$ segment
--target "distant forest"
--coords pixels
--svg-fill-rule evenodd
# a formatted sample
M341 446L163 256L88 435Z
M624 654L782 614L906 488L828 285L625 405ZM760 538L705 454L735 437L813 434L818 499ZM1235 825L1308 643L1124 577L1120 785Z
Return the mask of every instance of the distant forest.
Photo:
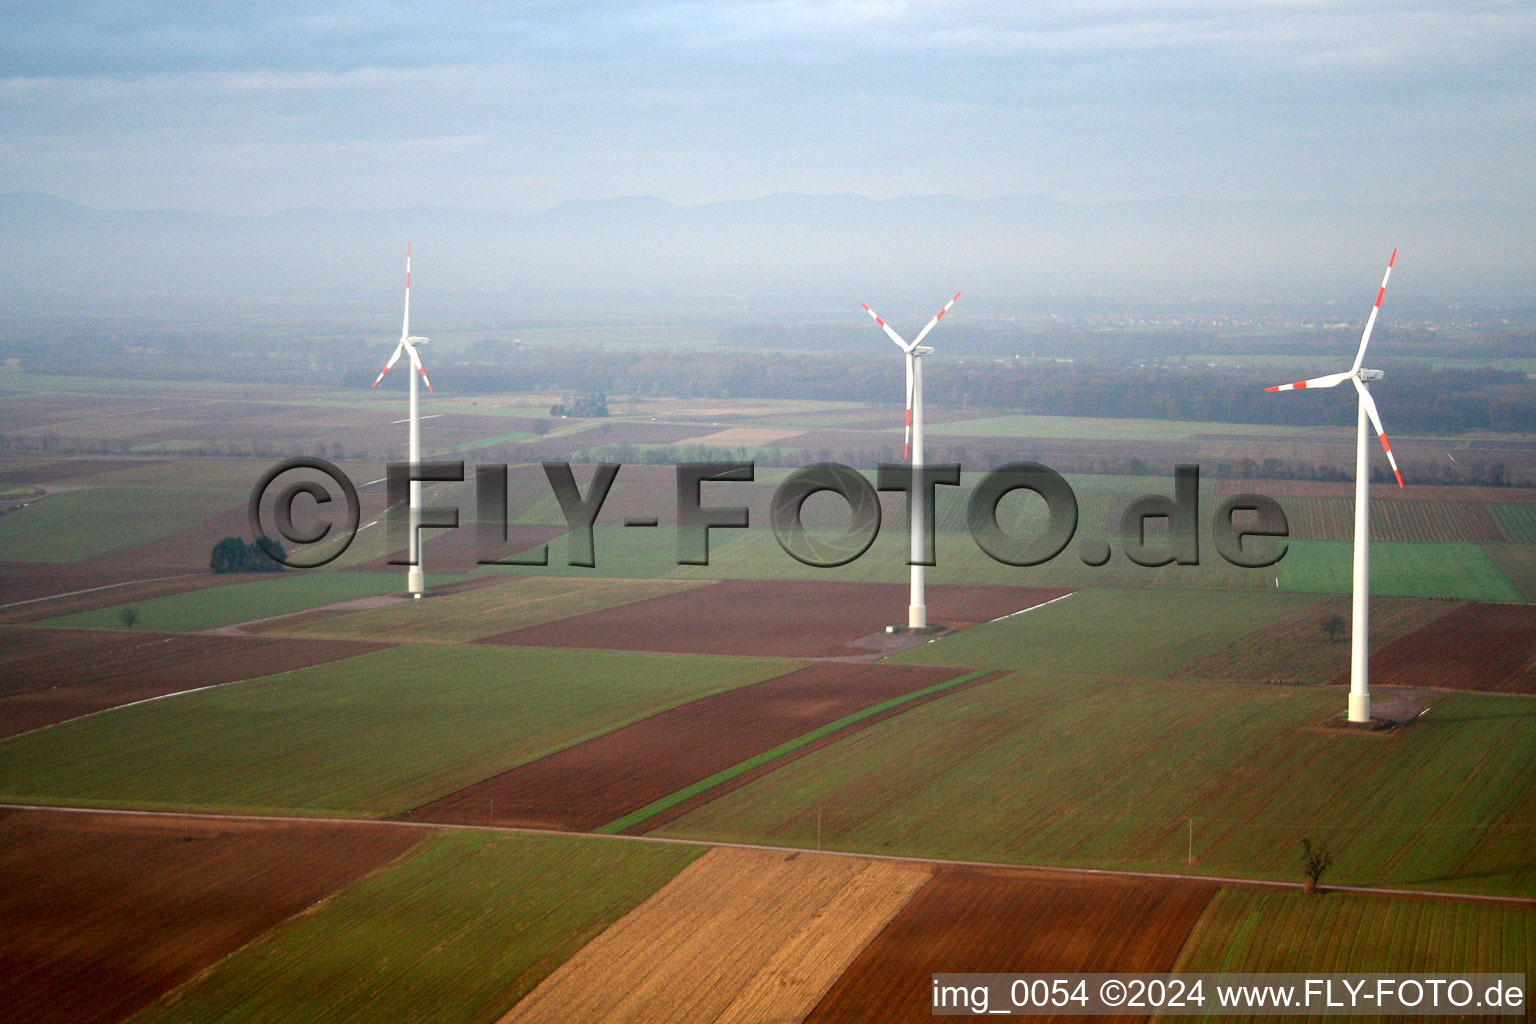
M1354 333L1337 329L1242 340L1200 332L1052 330L957 329L927 368L926 397L937 407L988 412L1297 425L1350 425L1356 405L1346 394L1266 396L1262 387L1348 364ZM543 391L693 398L769 398L898 402L902 389L901 361L865 334L811 327L722 329L719 345L686 349L517 346L493 338L429 355L434 386L449 393ZM188 332L126 337L85 329L12 335L0 341L0 355L19 359L23 369L46 373L352 387L371 381L386 347L352 338L300 343L286 339L237 340ZM1449 341L1433 331L1383 331L1371 351L1391 350L1387 378L1374 389L1392 432L1453 433L1468 430L1536 432L1536 382L1520 372L1432 367L1429 358L1536 358L1536 331L1486 332ZM1296 357L1294 372L1284 360L1263 363L1284 370L1206 365L1201 355L1239 351L1244 345L1256 354ZM788 356L765 348L797 349Z

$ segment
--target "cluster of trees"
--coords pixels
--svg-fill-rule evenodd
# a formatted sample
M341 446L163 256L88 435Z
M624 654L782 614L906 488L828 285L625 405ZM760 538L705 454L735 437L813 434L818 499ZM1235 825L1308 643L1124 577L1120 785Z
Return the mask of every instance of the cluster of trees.
M211 571L217 574L234 573L261 573L282 571L286 568L273 555L283 557L286 553L281 544L266 538L248 543L235 536L227 536L213 546L209 563Z
M553 417L604 418L609 416L605 394L600 391L593 391L551 406L548 414Z

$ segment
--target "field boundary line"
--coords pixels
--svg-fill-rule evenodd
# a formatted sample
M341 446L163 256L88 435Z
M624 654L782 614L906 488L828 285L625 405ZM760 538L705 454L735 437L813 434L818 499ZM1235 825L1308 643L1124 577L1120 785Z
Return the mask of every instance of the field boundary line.
M939 858L770 844L619 833L412 821L388 818L362 818L154 810L0 802L0 810L112 815L138 817L338 825L365 827L398 827L445 831L458 830L536 836L554 835L603 840L816 855L938 866L968 867L1067 876L1203 882L1224 886L1304 891L1304 883L1261 878L1082 867ZM1319 893L1329 892L1407 897L1520 906L1536 906L1536 897L1394 887L1377 887L1341 884L1319 886Z
M1074 596L1080 590L1073 591L1047 601L1011 612L988 621L989 623L1002 621L1031 612Z

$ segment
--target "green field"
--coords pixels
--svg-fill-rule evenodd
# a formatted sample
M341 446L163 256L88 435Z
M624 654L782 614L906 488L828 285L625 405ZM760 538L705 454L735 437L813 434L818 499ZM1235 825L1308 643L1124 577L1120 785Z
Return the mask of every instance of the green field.
M1498 504L1490 507L1489 511L1503 534L1506 540L1512 543L1536 545L1536 504Z
M344 601L404 590L402 576L394 573L299 570L277 574L230 576L230 584L132 603L140 613L137 628L162 631L195 632L301 611ZM89 628L122 628L117 606L67 615L44 621L41 625ZM447 582L458 577L428 576L429 585Z
M1373 542L1370 547L1371 594L1416 597L1449 597L1463 600L1522 601L1521 593L1478 545L1458 543ZM1315 593L1347 593L1351 591L1353 546L1351 541L1292 540L1286 555L1276 567L1280 587L1285 590Z
M942 637L889 659L903 663L1157 677L1173 672L1181 664L1220 649L1235 635L1259 629L1316 601L1312 597L1261 592L1248 594L1198 591L1182 592L1175 601L1156 591L1093 589L1078 592L1051 604Z
M580 947L668 881L703 850L608 841L450 832L433 838L395 864L363 880L253 942L131 1019L137 1024L209 1021L319 1021L366 1024L494 1021Z
M1285 686L1129 681L1020 672L908 711L823 748L659 828L660 835L797 845L814 844L819 821L825 846L841 850L1028 863L1185 871L1192 819L1195 871L1297 880L1296 845L1301 836L1329 842L1338 854L1331 881L1536 895L1536 703L1528 699L1459 694L1431 697L1432 713L1398 734L1380 735L1318 729L1344 704L1341 691Z
M1472 972L1536 974L1536 912L1526 906L1385 897L1351 893L1330 893L1320 898L1292 891L1223 888L1217 893L1190 934L1174 966L1173 973L1427 973ZM1207 1020L1277 1019L1211 1014ZM1381 1020L1379 1014L1356 1017L1334 1016L1327 1020ZM1160 1020L1191 1020L1187 1017L1155 1017Z
M208 808L379 816L402 812L493 774L680 703L788 671L794 663L756 659L459 646L401 646L324 665L117 709L0 741L0 801Z
M22 509L0 517L0 548L6 560L58 563L77 563L112 551L165 537L235 506L245 498L247 494L224 488L177 489L150 487L93 487L51 494Z

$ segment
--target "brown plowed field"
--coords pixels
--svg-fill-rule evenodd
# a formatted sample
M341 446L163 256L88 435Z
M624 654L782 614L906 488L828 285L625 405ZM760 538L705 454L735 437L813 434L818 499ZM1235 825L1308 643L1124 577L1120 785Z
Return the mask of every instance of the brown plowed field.
M1371 657L1370 677L1372 685L1428 687L1507 693L1536 693L1536 605L1469 603L1457 607L1418 630L1376 650Z
M956 676L955 669L861 663L824 663L696 700L507 771L400 816L410 820L591 830L695 782L860 709Z
M577 953L502 1018L502 1024L565 1024L572 1021L647 1024L754 1024L800 1020L866 944L927 880L932 869L922 865L761 851L714 849Z
M1218 887L1211 883L1115 878L1074 878L999 869L944 866L861 953L805 1020L810 1024L840 1024L932 1021L932 973L1031 972L1165 972L1171 969L1184 941ZM1098 1020L1067 1015L1031 1020Z
M691 653L744 654L767 657L823 657L868 655L869 651L845 646L853 641L882 631L886 625L905 621L908 597L907 585L808 581L724 581L708 586L489 637L482 642L518 646L563 647ZM985 622L1070 593L1063 589L972 586L938 586L927 589L929 621L956 628Z
M424 830L366 826L210 821L10 810L0 811L0 983L7 1019L30 1024L90 1024L120 1021L277 924L404 853L426 834Z
M162 695L315 665L382 649L389 644L325 640L279 640L249 637L0 627L0 639L9 654L0 664L0 738L103 709Z

